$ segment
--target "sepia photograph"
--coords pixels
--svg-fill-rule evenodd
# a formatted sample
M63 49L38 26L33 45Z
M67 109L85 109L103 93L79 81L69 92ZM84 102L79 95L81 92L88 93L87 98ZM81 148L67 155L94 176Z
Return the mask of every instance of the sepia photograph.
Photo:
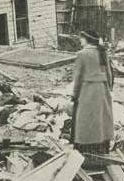
M124 0L0 0L0 181L124 181Z

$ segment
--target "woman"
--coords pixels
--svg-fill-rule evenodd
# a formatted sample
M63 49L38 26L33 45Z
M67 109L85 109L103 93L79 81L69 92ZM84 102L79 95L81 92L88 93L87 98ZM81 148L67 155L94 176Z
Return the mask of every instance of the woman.
M109 90L109 83L107 78L106 65L106 60L105 51L99 44L99 38L95 32L90 31L88 32L81 32L80 36L81 40L81 45L83 49L78 53L76 65L76 69L74 85L74 110L72 130L72 140L76 148L82 152L99 153L109 153L109 143L113 136L113 120L112 111L111 98Z

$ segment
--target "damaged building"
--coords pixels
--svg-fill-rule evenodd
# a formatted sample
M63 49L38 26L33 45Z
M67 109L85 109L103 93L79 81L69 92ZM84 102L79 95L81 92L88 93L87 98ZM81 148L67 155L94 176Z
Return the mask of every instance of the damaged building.
M97 31L100 36L104 39L106 39L104 38L110 39L111 35L111 1L105 0L74 0L64 1L58 0L57 2L56 0L57 18L57 25L59 45L63 48L61 49L69 50L75 50L75 48L71 49L70 45L71 43L71 46L76 47L78 46L75 42L70 40L70 35L74 35L79 33L81 31L93 30ZM76 36L72 38L76 39ZM68 36L67 34L69 34L69 38ZM69 42L69 43L66 42L70 41Z
M53 0L23 0L0 0L0 44L3 45L13 45L31 41L32 39L36 45L37 46L41 46L43 47L47 45L55 46L56 42L56 37L57 31L56 26L55 5L55 1Z
M85 30L90 28L97 29L98 32L100 32L100 35L104 36L104 32L108 31L109 28L108 23L109 18L106 13L106 9L110 9L111 5L110 1L102 0L78 0L74 1L68 0L38 0L0 0L0 45L9 45L13 46L22 43L27 43L32 44L36 47L52 47L56 48L58 40L59 34L71 34L69 33L77 34L79 30Z
M115 54L112 52L110 38L118 30L121 36L124 31L120 31L121 23L121 19L123 14L120 10L121 15L116 16L117 10L112 8L119 6L119 0L111 4L111 0L19 0L0 0L0 48L9 48L0 54L0 75L1 79L0 84L0 181L32 181L30 180L42 181L122 181L124 177L124 95L124 50L123 45L115 47ZM108 60L112 60L115 79L112 95L113 97L114 137L110 145L110 154L99 154L92 152L80 154L71 142L71 133L74 113L73 91L74 83L73 74L75 67L75 61L78 55L74 52L66 52L73 51L78 47L79 31L86 30L95 29L104 40L107 40L106 45L110 45L108 52ZM56 48L60 48L65 51L56 51ZM118 29L118 24L114 24L115 20L120 23ZM88 126L92 128L90 121Z

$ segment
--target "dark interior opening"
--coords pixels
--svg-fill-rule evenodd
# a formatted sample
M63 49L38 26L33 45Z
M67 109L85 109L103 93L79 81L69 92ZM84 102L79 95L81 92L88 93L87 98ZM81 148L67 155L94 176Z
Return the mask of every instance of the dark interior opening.
M0 45L8 45L8 31L7 18L7 14L0 14Z
M15 3L16 20L17 32L17 39L28 39L29 37L29 32L28 17L27 2L27 0L16 0Z

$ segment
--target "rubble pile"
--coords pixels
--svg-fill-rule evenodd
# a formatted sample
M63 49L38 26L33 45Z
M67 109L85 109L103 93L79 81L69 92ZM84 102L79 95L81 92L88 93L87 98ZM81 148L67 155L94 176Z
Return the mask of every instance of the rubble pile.
M35 168L51 158L61 151L61 146L64 144L68 144L70 139L70 134L72 114L72 110L73 104L71 101L73 83L69 84L66 88L62 89L57 89L51 93L37 94L33 94L31 99L24 98L18 91L14 89L11 85L5 83L4 90L2 92L2 83L0 88L1 92L1 96L0 97L1 101L0 114L0 146L1 152L0 156L1 158L1 162L0 166L1 172L17 175L18 176L27 172ZM114 110L115 130L115 137L113 149L119 148L123 149L124 141L123 117L124 109L122 108L124 104L116 100L116 96L114 94L114 101L113 99L114 106ZM122 113L118 118L118 111ZM117 109L123 109L121 111ZM119 108L118 103L121 107Z
M120 41L116 47L115 52L113 58L113 65L116 78L117 77L122 77L123 79L124 75L124 47L123 49L124 45L124 42L122 41Z
M56 144L57 139L62 144L68 143L70 136L71 121L72 111L70 101L71 96L59 95L57 93L41 95L37 94L33 94L30 100L26 98L22 98L23 96L9 84L6 82L2 83L4 84L0 84L0 145L1 150L0 157L1 158L0 167L1 172L5 172L17 175L20 175L38 166L55 155L60 152L60 150Z
M119 82L117 78L115 80L116 83L114 88L113 99L113 107L114 123L114 132L115 136L114 140L115 144L115 148L120 148L123 152L124 148L124 99L123 92L124 94L123 90L124 91L121 87ZM121 85L123 81L124 80L121 80Z
M113 60L114 76L115 76L114 81L114 87L112 95L113 101L113 107L114 123L114 127L115 133L114 131L115 136L114 141L114 149L118 148L122 150L123 152L124 148L124 47L123 49L124 42L122 41L120 41L116 47L114 57L113 55Z

